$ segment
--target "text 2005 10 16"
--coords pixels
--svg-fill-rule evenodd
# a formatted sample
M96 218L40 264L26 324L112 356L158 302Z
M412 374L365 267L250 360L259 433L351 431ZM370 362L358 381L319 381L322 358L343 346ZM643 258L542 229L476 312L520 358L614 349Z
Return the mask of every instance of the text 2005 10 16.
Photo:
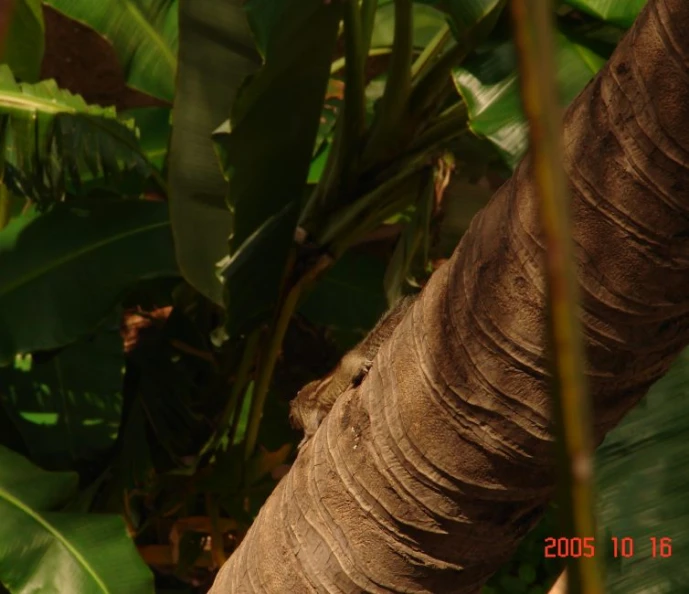
M584 557L589 558L596 555L596 539L592 537L581 538L577 537L568 538L564 537L559 538L549 537L544 539L544 556L548 558L575 558ZM629 558L635 556L635 539L628 537L611 537L610 544L612 555L616 558L620 557ZM668 537L650 537L648 541L651 557L668 558L672 556L672 539Z

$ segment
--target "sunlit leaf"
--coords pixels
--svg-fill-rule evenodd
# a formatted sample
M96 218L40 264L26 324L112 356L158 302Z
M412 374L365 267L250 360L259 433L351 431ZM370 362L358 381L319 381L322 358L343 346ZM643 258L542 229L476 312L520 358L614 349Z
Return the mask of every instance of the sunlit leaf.
M123 518L113 515L97 515L60 512L60 508L75 494L78 482L77 474L70 473L50 473L40 469L18 454L0 446L0 577L0 581L13 593L22 594L32 592L58 593L69 592L88 594L120 592L144 594L153 592L153 576L140 557L127 534Z
M45 0L46 3L65 15L91 27L111 42L122 66L128 86L164 100L172 101L174 95L177 45L178 41L178 0L63 0Z
M86 104L82 98L58 87L53 79L34 84L18 83L6 65L0 65L0 144L5 170L5 181L15 193L28 197L40 204L61 199L68 188L77 192L84 180L98 177L117 178L126 170L133 170L146 178L151 168L141 152L133 125L119 120L114 109Z
M514 168L525 153L528 145L528 135L527 122L521 109L514 46L509 40L483 49L475 58L454 70L454 80L457 88L467 105L470 118L470 128L477 135L488 138L500 152L508 165ZM600 55L594 50L559 33L557 37L558 61L557 79L559 83L562 103L566 105L573 99L604 64L607 56Z
M632 25L638 14L645 5L647 0L565 0L565 3L573 7L600 19L617 25L626 28Z

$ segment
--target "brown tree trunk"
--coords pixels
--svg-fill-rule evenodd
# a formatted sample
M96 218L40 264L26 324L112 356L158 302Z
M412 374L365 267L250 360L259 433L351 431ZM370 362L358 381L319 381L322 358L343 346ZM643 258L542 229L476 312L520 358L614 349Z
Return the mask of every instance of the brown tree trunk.
M545 345L545 290L541 261L543 246L529 158L477 217L450 261L434 275L418 301L382 350L361 387L342 396L262 510L243 543L218 574L212 594L340 592L475 593L509 556L541 515L554 490L554 454ZM594 401L595 435L598 444L665 371L689 339L689 30L689 3L684 0L651 0L606 67L568 109L565 119L566 166L573 199L574 236L579 267L590 390Z

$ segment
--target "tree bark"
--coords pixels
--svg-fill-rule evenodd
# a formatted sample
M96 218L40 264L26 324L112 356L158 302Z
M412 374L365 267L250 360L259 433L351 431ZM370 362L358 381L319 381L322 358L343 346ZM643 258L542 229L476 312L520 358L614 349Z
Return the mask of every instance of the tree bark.
M546 344L545 282L541 263L544 246L539 227L539 210L528 156L475 220L449 262L435 274L408 315L380 351L363 385L343 395L263 508L244 541L220 571L211 594L341 592L474 593L512 554L517 544L541 516L555 488L554 428L551 420ZM571 189L575 239L596 444L642 397L689 341L689 3L683 0L651 0L609 62L566 112L564 124L565 165Z

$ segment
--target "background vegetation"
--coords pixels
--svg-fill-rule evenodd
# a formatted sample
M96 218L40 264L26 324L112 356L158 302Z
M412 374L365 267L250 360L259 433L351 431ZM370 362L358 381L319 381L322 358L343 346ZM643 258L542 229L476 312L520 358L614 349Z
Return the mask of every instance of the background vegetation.
M12 594L36 587L45 592L205 592L217 568L242 538L256 513L293 458L298 435L287 424L288 402L305 382L325 373L399 295L417 290L457 244L473 216L521 159L528 141L508 12L502 0L395 1L323 4L322 0L17 0L3 4L4 42L0 79L0 581ZM687 433L686 386L689 362L685 356L598 451L599 553L605 555L610 592L679 592L689 584L686 546L689 529L682 435ZM569 102L601 67L644 3L640 0L572 0L556 5L558 75L563 106ZM485 589L485 593L543 593L561 568L543 555L543 538L558 535L557 519L552 514L530 535L513 560ZM609 537L634 537L634 558L614 558ZM672 537L672 558L651 558L649 537Z

